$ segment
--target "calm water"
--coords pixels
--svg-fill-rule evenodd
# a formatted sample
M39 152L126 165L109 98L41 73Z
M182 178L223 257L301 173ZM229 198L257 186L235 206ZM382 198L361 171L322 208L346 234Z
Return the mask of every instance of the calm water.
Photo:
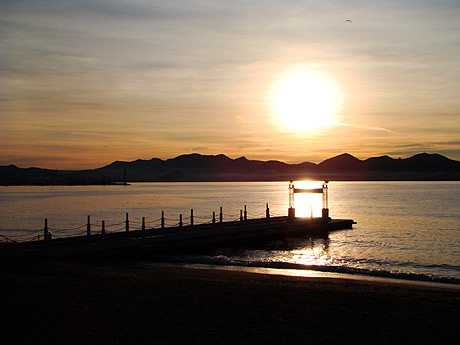
M353 229L331 233L327 238L296 238L268 243L261 247L221 248L215 251L180 257L174 260L188 263L193 262L209 264L264 267L287 269L305 269L421 280L437 280L460 284L460 183L454 182L331 182L329 186L329 205L331 218L351 218L358 222ZM44 187L1 187L0 192L0 203L2 210L0 234L11 239L28 239L42 233L44 218L48 218L48 224L55 237L86 233L87 215L91 215L92 231L99 232L101 220L105 220L110 231L123 230L125 214L129 213L131 228L139 228L142 216L146 218L147 226L159 226L161 211L165 212L168 225L176 225L182 212L185 222L189 221L190 209L194 209L195 223L210 222L213 211L219 214L219 207L223 208L224 220L237 220L240 212L246 204L249 218L263 217L268 202L272 216L286 215L288 204L287 182L259 183L138 183L126 186ZM298 194L295 201L296 213L300 216L319 216L321 211L321 195ZM320 182L304 183L296 182L296 187L320 187Z

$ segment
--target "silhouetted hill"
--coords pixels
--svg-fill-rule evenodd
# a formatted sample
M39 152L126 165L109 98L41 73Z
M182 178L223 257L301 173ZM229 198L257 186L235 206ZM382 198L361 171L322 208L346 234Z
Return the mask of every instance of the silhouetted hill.
M324 175L328 175L329 179L350 180L460 180L460 162L448 158L438 154L433 154L421 153L405 159L394 159L388 156L373 157L365 160L360 160L353 156L346 153L321 162L318 166L320 172Z
M395 165L396 160L386 155L385 156L375 157L370 158L364 161L364 166L367 171L391 171L397 169L396 164Z
M172 181L179 182L194 182L195 178L189 175L184 174L180 171L175 170L167 174L156 179L157 182L168 182Z
M273 160L269 161L249 160L245 157L232 159L222 154L218 155L203 155L195 153L188 154L165 160L154 158L147 160L137 160L130 162L116 161L106 166L91 170L66 170L62 171L36 168L23 169L13 165L5 166L0 166L0 183L4 185L31 184L35 185L48 184L107 184L117 182L123 182L125 174L128 182L170 181L281 181L305 179L328 180L460 180L460 162L448 158L438 154L429 154L423 153L404 159L394 159L388 156L374 157L365 160L361 160L349 154L345 153L316 164L308 162L297 164L289 164Z
M345 153L326 160L318 164L319 171L329 172L334 171L334 172L341 171L346 171L344 172L350 171L361 170L363 162L355 157L347 153Z
M166 160L166 164L171 167L186 168L194 170L195 169L201 169L203 168L214 169L225 166L235 161L224 155L220 154L215 156L211 155L204 155L193 153L194 154L181 155L175 158L170 159Z
M433 154L421 153L402 161L405 163L405 168L417 171L428 171L433 172L454 170L459 168L460 162L449 159L441 155L437 154Z

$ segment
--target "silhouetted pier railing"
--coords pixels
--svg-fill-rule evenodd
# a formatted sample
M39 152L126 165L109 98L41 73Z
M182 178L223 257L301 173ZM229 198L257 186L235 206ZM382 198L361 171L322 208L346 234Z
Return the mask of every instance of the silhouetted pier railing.
M211 218L197 216L192 209L186 218L181 214L175 219L166 218L163 210L160 218L148 222L144 216L138 221L130 219L127 212L123 221L108 225L104 219L98 224L93 224L89 215L86 224L67 229L56 229L50 226L48 219L44 219L44 228L37 234L32 234L32 240L16 241L4 237L5 241L0 247L0 256L55 256L108 255L149 255L163 253L170 253L192 248L235 244L298 235L306 236L315 235L326 236L331 230L352 229L353 220L333 220L327 216L315 218L296 218L293 212L288 212L288 216L271 216L267 203L266 210L255 218L251 218L246 206L237 215L225 216L221 208L218 216L214 211Z
M160 217L149 221L145 216L138 220L130 219L129 215L127 212L124 219L118 222L110 223L106 220L102 220L97 223L93 223L89 214L85 223L75 227L65 228L52 227L52 221L45 217L43 228L38 230L27 230L22 233L15 234L7 236L0 234L0 243L4 244L15 243L22 243L40 241L48 241L54 239L59 239L85 236L104 235L113 233L134 232L182 227L192 227L196 225L216 224L235 221L246 221L250 219L277 217L283 215L271 215L269 207L267 202L265 211L258 214L253 214L249 213L246 206L237 214L224 214L221 206L218 215L215 211L208 215L196 215L192 208L189 215L180 214L175 218L166 217L163 210Z

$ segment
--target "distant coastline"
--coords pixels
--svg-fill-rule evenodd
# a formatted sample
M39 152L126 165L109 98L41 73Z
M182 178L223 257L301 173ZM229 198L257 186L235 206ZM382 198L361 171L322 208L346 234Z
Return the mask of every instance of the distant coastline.
M460 181L460 162L438 154L421 153L405 159L395 159L388 156L374 157L362 160L346 153L330 158L318 164L307 162L296 164L290 164L273 160L269 161L249 160L244 157L232 159L225 155L204 155L193 153L165 160L154 158L150 160L137 160L129 162L117 161L100 168L88 170L57 170L37 168L21 168L14 165L0 166L0 184L5 186L13 185L123 185L128 182L235 182L305 180L303 179L346 181Z

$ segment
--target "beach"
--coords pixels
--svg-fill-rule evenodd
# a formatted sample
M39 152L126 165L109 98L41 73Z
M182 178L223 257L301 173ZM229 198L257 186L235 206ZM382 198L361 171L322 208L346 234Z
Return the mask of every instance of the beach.
M1 263L2 281L0 285L2 300L2 314L1 333L5 344L176 344L247 344L304 343L342 344L435 343L442 344L457 343L460 335L460 291L455 289L341 279L293 277L220 270L208 270L166 266L148 266L129 261L90 260L70 261L30 258L3 258Z

